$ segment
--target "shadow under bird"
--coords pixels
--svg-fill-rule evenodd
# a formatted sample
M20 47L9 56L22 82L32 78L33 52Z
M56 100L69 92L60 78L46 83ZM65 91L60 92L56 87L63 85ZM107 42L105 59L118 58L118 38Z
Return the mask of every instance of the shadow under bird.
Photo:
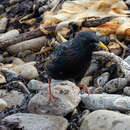
M91 62L92 52L97 50L98 47L104 48L105 50L109 50L108 49L103 43L98 40L100 39L96 36L95 32L89 31L82 31L78 33L77 34L73 40L70 40L66 42L61 43L59 46L57 46L51 56L51 61L47 64L46 68L46 72L48 76L49 91L49 101L51 101L53 99L58 98L54 96L51 91L51 78L58 80L73 80L76 84L80 86L80 84L79 83L84 76L85 73L89 67ZM86 88L88 91L87 85Z

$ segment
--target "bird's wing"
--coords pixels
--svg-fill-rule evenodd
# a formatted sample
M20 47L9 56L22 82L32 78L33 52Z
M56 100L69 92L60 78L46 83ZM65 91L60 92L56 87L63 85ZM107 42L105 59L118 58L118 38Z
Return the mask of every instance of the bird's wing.
M52 62L56 61L57 60L61 60L63 58L64 60L65 57L69 57L67 58L71 57L72 53L72 41L68 41L66 42L65 42L60 45L56 47L51 56Z

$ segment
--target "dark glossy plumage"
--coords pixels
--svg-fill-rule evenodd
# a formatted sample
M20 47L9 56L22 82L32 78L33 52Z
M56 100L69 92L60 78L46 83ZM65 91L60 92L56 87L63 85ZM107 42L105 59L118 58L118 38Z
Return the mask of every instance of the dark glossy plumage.
M82 31L77 34L74 39L60 44L61 45L57 46L52 54L52 59L50 63L46 66L46 71L48 76L52 78L61 80L72 79L76 82L74 83L79 83L80 81L83 77L86 71L90 65L92 53L96 48L99 43L99 40L95 33L90 31Z

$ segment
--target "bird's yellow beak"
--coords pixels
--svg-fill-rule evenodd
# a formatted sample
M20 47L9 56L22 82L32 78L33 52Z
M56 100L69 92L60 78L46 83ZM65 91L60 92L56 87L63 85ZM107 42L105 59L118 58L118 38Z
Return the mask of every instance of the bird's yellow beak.
M97 45L102 48L104 48L107 52L108 50L108 49L106 45L101 42Z

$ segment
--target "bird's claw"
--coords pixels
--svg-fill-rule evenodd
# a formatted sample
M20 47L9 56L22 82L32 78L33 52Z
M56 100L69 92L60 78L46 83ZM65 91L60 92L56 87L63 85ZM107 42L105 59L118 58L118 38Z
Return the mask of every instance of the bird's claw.
M82 88L83 92L88 92L88 94L92 93L89 91L91 90L89 90L87 85L82 84L78 84L78 87L81 88Z
M48 102L51 103L49 102L54 101L58 99L58 97L53 96L55 95L50 94L49 97Z

